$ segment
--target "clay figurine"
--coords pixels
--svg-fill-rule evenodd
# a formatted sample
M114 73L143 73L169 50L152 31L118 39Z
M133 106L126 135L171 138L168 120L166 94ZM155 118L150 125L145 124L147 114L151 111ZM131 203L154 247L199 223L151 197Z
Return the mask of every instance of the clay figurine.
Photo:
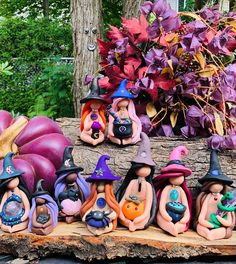
M105 129L106 125L106 120L104 111L104 107L105 99L103 99L100 95L100 89L98 85L98 79L99 78L95 77L92 82L89 95L81 100L80 102L85 104L82 110L82 112L80 128L81 133L80 134L80 139L85 142L95 146L98 144L103 142L105 137L104 136Z
M33 233L40 235L47 235L52 232L55 226L57 225L58 221L58 208L57 204L50 195L49 192L45 191L42 186L43 179L40 179L37 184L36 186L36 190L32 195L32 204L29 215L29 219L28 230Z
M154 180L154 184L156 192L157 200L157 223L159 227L174 236L175 236L188 230L191 217L191 213L192 197L191 193L186 184L185 177L190 176L192 172L189 168L185 167L184 163L181 160L181 155L188 155L188 150L183 146L177 146L171 153L169 158L170 160L165 167L161 169L160 174Z
M113 181L122 179L120 178L122 177L114 176L105 162L111 158L107 155L102 155L99 159L95 170L90 177L85 180L91 183L91 193L89 197L83 205L81 209L81 213L82 221L86 223L88 230L92 233L97 236L111 231L115 229L117 225L117 220L120 210L118 202L117 202L113 192Z
M131 162L131 167L128 172L122 184L118 190L116 194L117 199L119 203L121 210L119 217L119 222L123 225L127 227L130 231L134 231L138 229L144 229L148 227L153 221L155 217L156 211L156 201L155 192L154 188L152 184L152 180L154 173L155 168L155 164L151 158L150 143L148 136L143 132L141 134L142 141L139 147L138 152L136 156Z
M142 129L141 122L137 115L136 116L135 108L134 104L132 100L134 96L126 90L126 82L125 78L121 83L117 90L111 97L113 100L112 106L106 109L109 113L108 136L109 140L114 143L120 145L136 144L140 139L140 134Z
M0 176L0 189L1 201L0 205L1 229L5 232L13 233L14 232L26 229L28 225L29 211L30 211L29 192L24 181L23 180L22 175L24 172L16 170L13 165L12 159L13 153L9 152L4 158L3 165L3 171Z
M55 189L55 197L57 201L60 212L60 216L68 223L72 222L77 221L78 217L79 217L80 211L82 205L90 194L89 186L84 179L80 174L83 169L75 165L72 154L73 146L69 146L65 148L63 158L63 163L60 169L55 173L59 176L54 185Z
M196 220L195 225L197 233L201 236L209 240L215 240L219 239L228 238L232 236L232 231L235 225L235 201L236 199L235 192L228 192L228 188L233 182L230 178L223 174L219 162L216 150L212 150L210 160L210 167L208 173L197 181L202 184L201 191L197 198L196 203Z

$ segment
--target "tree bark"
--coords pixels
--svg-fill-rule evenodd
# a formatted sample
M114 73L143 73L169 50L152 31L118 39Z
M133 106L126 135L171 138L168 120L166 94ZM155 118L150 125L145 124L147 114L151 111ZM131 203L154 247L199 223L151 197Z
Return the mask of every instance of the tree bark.
M80 116L81 108L80 100L87 95L89 88L88 86L84 86L83 82L86 75L89 74L94 74L98 69L99 56L97 44L97 38L102 35L102 4L102 0L71 0L71 12L73 32L74 58L75 67L74 74L74 80L72 89L73 93L73 97L75 113L76 117Z
M43 14L45 18L48 18L49 16L49 0L43 0Z
M145 1L143 0L123 0L123 17L128 18L136 17L136 19L139 15L139 11L141 4Z

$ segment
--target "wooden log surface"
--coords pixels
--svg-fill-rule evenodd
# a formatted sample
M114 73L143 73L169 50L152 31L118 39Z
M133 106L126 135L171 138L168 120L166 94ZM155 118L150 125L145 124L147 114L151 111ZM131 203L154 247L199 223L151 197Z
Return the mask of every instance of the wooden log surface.
M215 241L208 241L202 238L192 231L181 234L177 237L173 237L165 233L157 227L151 226L146 230L130 232L123 228L119 228L115 231L98 237L91 235L82 222L68 224L60 222L53 232L47 236L40 236L29 233L25 231L11 234L7 234L0 232L0 254L6 253L30 260L36 259L50 255L58 255L73 256L81 260L87 260L114 259L118 257L125 257L134 258L134 257L150 259L179 258L189 259L191 257L214 256L232 256L236 255L236 230L230 239Z
M197 235L197 233L191 230L174 238L153 225L146 230L131 232L124 228L119 227L117 231L98 237L91 235L82 222L77 222L69 225L61 222L49 236L38 236L24 231L12 234L7 234L0 231L0 254L12 254L20 258L25 258L31 260L56 254L74 256L82 260L107 259L113 259L119 257L157 259L185 258L205 256L236 256L236 231L233 231L233 235L230 239L226 239L217 241L208 241ZM120 148L107 142L99 146L95 147L88 146L78 140L79 130L79 119L62 118L57 120L66 136L70 138L75 146L73 155L76 163L84 168L83 173L85 177L89 176L94 170L98 159L102 154L108 154L112 157L108 164L113 172L124 177L130 166L130 162L135 155L137 151L138 146L131 146ZM156 163L156 174L168 161L168 157L171 150L176 146L183 144L189 149L189 155L183 159L187 166L193 170L193 175L187 178L188 185L196 196L198 184L197 179L205 175L209 167L209 152L207 149L205 139L186 140L182 138L151 138L151 147L153 158ZM225 151L219 155L220 160L223 171L236 182L236 151Z
M86 177L90 175L94 170L96 166L98 158L103 154L107 154L110 155L111 159L108 163L112 171L117 175L124 177L130 167L130 162L136 154L139 145L123 147L116 146L108 142L106 142L98 146L94 147L86 145L79 140L79 119L71 118L62 118L57 120L63 131L72 141L75 145L73 154L76 163L84 168L83 175ZM187 183L195 197L200 185L197 180L206 174L209 168L210 152L207 148L206 139L201 139L197 138L191 139L186 139L182 137L175 137L171 138L161 137L156 137L154 138L150 138L151 144L152 157L156 164L156 171L155 175L157 175L160 169L166 165L168 161L169 154L173 148L179 145L185 145L189 151L188 157L182 156L183 160L188 167L192 169L193 172L191 176L187 178ZM219 153L219 158L222 169L224 173L234 180L234 184L236 187L236 151L230 151L232 150Z

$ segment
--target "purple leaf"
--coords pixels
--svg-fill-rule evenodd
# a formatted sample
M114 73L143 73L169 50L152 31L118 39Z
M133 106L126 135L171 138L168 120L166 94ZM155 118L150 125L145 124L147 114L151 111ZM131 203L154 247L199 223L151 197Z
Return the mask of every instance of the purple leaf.
M212 135L212 136L207 139L207 143L209 148L212 149L218 149L222 148L222 147L224 143L225 138L222 136L215 134Z

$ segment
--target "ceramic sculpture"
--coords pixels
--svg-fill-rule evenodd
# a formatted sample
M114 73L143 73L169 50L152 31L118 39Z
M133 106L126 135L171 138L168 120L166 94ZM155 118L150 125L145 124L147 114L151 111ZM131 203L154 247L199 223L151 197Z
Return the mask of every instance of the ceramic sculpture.
M33 233L40 235L47 235L53 231L54 227L56 227L56 226L58 222L58 208L57 204L50 195L49 192L44 190L41 184L45 181L42 179L40 179L37 184L36 189L32 196L32 204L29 215L29 219L28 230Z
M105 138L104 134L106 125L106 120L104 110L104 105L105 101L100 95L100 89L98 83L98 79L97 77L93 79L90 89L90 92L88 96L82 99L80 102L85 104L83 107L81 117L80 131L81 131L80 135L80 139L85 142L92 145L96 146L98 144L103 142Z
M201 192L197 197L196 204L196 221L195 225L197 233L201 236L209 240L215 240L219 239L228 238L232 236L232 231L235 225L235 214L234 212L235 208L236 192L228 192L228 188L233 182L228 176L224 175L220 166L216 150L212 150L210 160L210 166L209 170L205 176L199 179L199 183L202 183Z
M154 173L155 168L155 164L151 158L150 143L148 136L143 132L141 134L142 141L139 147L138 152L136 156L131 163L131 167L128 172L121 186L117 192L116 196L120 206L121 210L119 217L119 222L123 225L127 227L130 231L134 231L138 229L144 229L148 227L153 221L156 213L156 201L154 188L152 184L152 180Z
M111 158L107 155L102 155L99 159L95 170L90 177L85 180L91 183L91 193L89 197L83 205L81 209L81 213L82 221L86 223L88 230L92 233L97 236L111 231L115 229L117 225L117 220L120 210L119 205L117 201L113 192L113 181L122 179L121 177L115 176L110 170L105 161Z
M10 152L4 157L3 166L3 171L0 176L0 189L1 201L0 205L1 229L5 232L13 233L14 232L26 229L28 225L28 221L30 208L29 196L29 192L23 180L22 175L24 172L16 170L13 165L12 158L14 153Z
M55 197L57 201L60 212L60 216L68 223L72 222L77 221L80 214L80 210L82 205L90 194L89 186L82 176L81 177L80 173L83 169L79 167L74 164L74 160L72 154L73 147L66 147L64 151L63 159L63 163L61 167L57 172L58 178L55 183Z
M120 85L118 89L111 97L113 100L111 107L107 109L109 113L108 134L108 139L112 142L119 145L123 145L136 144L140 139L140 134L142 129L141 122L136 114L134 104L132 100L134 96L126 90L126 80L123 80Z
M191 217L191 213L192 197L191 193L187 186L185 179L186 177L191 175L192 171L184 165L184 164L181 160L181 155L187 155L188 153L186 147L182 146L177 146L171 153L169 158L170 160L166 166L167 167L162 168L159 175L154 179L154 184L156 192L157 200L157 224L165 231L175 236L188 230Z

